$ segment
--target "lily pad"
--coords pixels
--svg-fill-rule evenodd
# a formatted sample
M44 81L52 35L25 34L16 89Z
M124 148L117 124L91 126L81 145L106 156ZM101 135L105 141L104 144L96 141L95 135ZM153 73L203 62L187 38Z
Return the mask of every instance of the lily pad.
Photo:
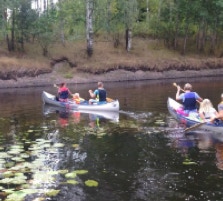
M189 162L185 161L184 160L183 165L196 165L197 163L196 162L188 161Z
M67 180L68 185L69 184L71 184L75 185L79 183L78 181L74 180Z
M87 180L86 182L85 180L85 185L89 187L97 187L98 186L98 182L94 180Z
M50 197L57 196L57 194L61 191L59 190L50 190L45 193L45 194Z
M68 178L75 178L77 175L75 171L73 172L72 172L65 174L65 177Z
M30 156L30 155L26 153L23 153L19 156L22 158L29 158Z
M185 162L184 160L183 165L196 165L197 163L192 161L189 159L185 159Z
M4 189L1 191L3 191L8 194L12 194L14 191L15 193L14 189Z
M72 147L77 148L79 147L79 144L73 144Z
M25 161L23 158L19 157L12 157L14 158L10 158L14 161L21 162Z
M0 179L0 183L5 184L10 184L12 182L12 178L6 178L1 180Z
M66 169L64 170L58 170L59 175L60 174L64 174L68 173L68 170Z
M0 164L5 164L6 161L5 160L0 158Z
M6 162L5 165L6 168L10 168L14 166L15 164L15 162Z
M14 149L24 149L24 146L20 144L21 145L13 145L9 148Z
M23 201L26 195L35 193L39 192L35 189L26 189L24 190L16 191L12 191L12 193L8 196L7 197L5 201L16 201L14 200L19 201Z
M75 170L74 172L77 174L82 175L83 174L87 174L88 172L88 170Z
M53 146L57 148L65 147L64 146L64 144L62 143L55 143Z
M8 154L14 155L18 155L20 153L25 151L21 149L13 149L9 151L8 150Z
M9 177L14 176L14 173L10 171L7 171L3 173L4 178L8 178Z
M11 157L8 153L4 152L0 152L0 158L7 158Z

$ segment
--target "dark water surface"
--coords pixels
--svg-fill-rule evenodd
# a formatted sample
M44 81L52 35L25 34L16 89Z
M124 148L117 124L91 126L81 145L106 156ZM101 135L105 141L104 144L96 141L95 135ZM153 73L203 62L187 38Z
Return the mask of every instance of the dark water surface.
M222 184L223 174L223 139L220 134L197 130L185 135L182 128L171 117L168 112L166 103L169 96L175 98L176 88L172 86L173 79L164 82L154 81L129 82L105 84L109 97L116 98L120 101L121 111L117 114L105 114L106 118L93 114L74 111L69 112L61 109L42 105L41 94L43 90L54 94L57 90L52 87L40 88L0 90L0 97L1 101L0 118L0 196L3 200L21 200L27 195L25 199L30 201L40 197L46 200L83 201L130 201L167 200L171 201L200 200L223 200ZM220 95L223 91L223 80L214 78L191 80L195 89L202 97L211 99L215 107L220 100ZM69 85L72 92L79 92L83 98L88 99L88 89L95 89L93 84ZM97 183L97 187L89 187L85 182L89 180ZM183 87L184 81L177 81ZM56 192L56 196L51 195Z

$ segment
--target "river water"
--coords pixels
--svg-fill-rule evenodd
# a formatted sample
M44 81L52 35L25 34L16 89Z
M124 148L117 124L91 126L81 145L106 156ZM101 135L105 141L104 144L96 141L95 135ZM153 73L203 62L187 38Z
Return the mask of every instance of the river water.
M179 83L182 87L186 80L167 80L159 81L122 82L104 84L109 97L116 98L120 101L120 112L116 114L105 114L101 115L68 111L44 105L41 100L41 94L43 90L52 93L56 93L56 89L52 87L21 89L15 89L1 90L0 95L1 100L0 133L0 195L3 200L25 200L30 201L35 199L67 201L130 201L167 200L171 201L200 200L223 200L222 186L223 170L223 138L218 134L198 130L185 134L182 127L169 115L167 108L167 97L175 98L176 88L172 85L173 81ZM220 100L220 95L223 91L223 81L219 78L202 78L190 80L195 89L202 97L211 99L215 107ZM96 84L68 85L72 92L79 92L83 98L88 99L88 90L95 88Z

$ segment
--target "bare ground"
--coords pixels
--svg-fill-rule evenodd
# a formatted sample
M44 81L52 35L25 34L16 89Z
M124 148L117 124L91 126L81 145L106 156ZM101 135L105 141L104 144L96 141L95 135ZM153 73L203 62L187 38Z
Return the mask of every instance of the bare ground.
M163 80L168 79L185 78L214 77L218 77L223 75L223 67L218 69L193 70L178 71L180 70L171 70L160 72L156 72L137 70L135 72L123 70L116 70L101 74L94 74L90 73L78 72L74 73L73 78L65 78L61 74L54 70L50 73L46 73L38 75L33 77L27 76L15 79L5 80L0 80L0 88L10 88L33 87L38 87L49 86L55 83L59 83L64 82L72 84L77 83L94 83L99 81L108 82L132 81L147 80Z

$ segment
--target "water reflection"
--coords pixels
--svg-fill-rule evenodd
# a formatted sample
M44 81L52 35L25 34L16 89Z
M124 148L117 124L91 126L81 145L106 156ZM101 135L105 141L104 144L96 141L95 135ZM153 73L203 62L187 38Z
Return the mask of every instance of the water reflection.
M84 119L85 118L88 116L90 123L88 124L92 126L90 127L97 125L99 128L99 122L104 120L106 119L111 121L109 122L113 122L115 123L119 122L119 112L105 111L97 111L77 110L71 110L64 108L57 107L48 105L43 105L43 113L45 116L49 116L50 114L54 113L58 114L58 121L62 128L68 126L69 123L73 123L77 124L80 123L81 119L81 117L82 115Z
M214 133L206 131L192 131L186 134L180 130L175 131L173 130L174 131L169 131L167 135L168 139L170 140L168 144L171 148L176 150L179 154L180 153L185 162L184 164L188 165L197 164L196 162L192 162L196 159L192 159L193 154L193 150L196 150L202 154L211 154L215 152L216 162L216 166L219 170L223 170L223 139L222 134L218 133ZM202 163L198 159L197 163Z

